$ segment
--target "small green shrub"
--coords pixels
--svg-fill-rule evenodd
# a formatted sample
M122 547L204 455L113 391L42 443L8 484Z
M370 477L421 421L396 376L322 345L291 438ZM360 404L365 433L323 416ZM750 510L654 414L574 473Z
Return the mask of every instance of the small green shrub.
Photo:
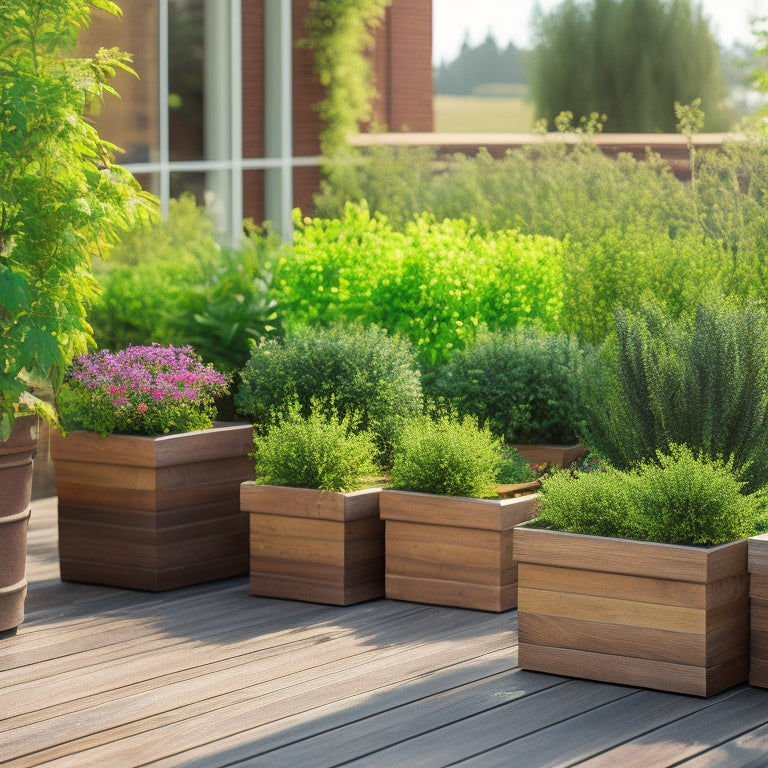
M569 444L577 441L577 428L582 416L579 400L579 384L584 352L574 339L564 334L548 332L535 326L525 325L513 330L481 333L472 345L455 353L449 363L441 369L435 387L436 392L450 401L460 414L473 414L482 423L487 422L492 432L510 443Z
M653 458L658 450L666 451L671 444L684 444L712 459L733 459L735 470L742 471L750 491L768 483L768 347L768 313L754 306L741 307L737 303L714 297L699 306L694 316L672 320L656 303L648 301L636 312L618 311L615 335L602 346L599 360L583 377L582 403L586 413L584 443L622 470L636 463Z
M577 533L679 544L713 546L755 535L762 507L755 496L743 494L743 483L735 476L733 464L694 454L687 446L671 445L666 453L658 452L654 460L643 462L628 471L609 468L602 472L584 474L559 472L543 479L540 500L540 514L535 525Z
M271 425L263 437L255 436L255 455L257 480L266 484L334 491L352 491L364 487L366 479L379 472L374 459L376 449L370 433L354 431L354 425L350 415L340 418L333 412L323 413L318 409L303 417L298 407L292 407L278 423Z
M538 475L529 462L520 454L518 450L506 445L501 445L501 460L497 474L496 482L500 484L512 484L528 482L537 479Z
M390 484L392 488L449 496L487 498L496 496L496 478L502 461L498 444L487 428L479 427L476 420L469 417L461 419L444 415L434 419L428 416L418 416L407 421L400 431L395 446Z
M635 511L625 473L610 467L603 472L573 475L567 471L556 471L542 479L539 501L539 513L533 525L564 531L597 536L637 539L642 538L643 532L636 519Z
M297 401L303 416L309 416L314 398L323 408L334 407L342 418L355 413L361 430L373 432L383 459L389 454L395 432L402 419L419 411L421 404L421 384L413 349L408 342L374 326L364 329L356 326L346 327L336 325L326 328L301 328L279 340L263 340L252 349L250 358L241 373L241 383L234 400L238 411L254 420L256 430L263 430Z

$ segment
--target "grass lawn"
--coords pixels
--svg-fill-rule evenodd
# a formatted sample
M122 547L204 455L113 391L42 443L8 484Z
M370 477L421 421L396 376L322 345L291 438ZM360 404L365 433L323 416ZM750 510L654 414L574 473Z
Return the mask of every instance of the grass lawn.
M484 98L469 96L435 95L434 100L435 132L458 132L463 133L480 132L529 133L532 129L534 117L533 104L520 97L498 98Z

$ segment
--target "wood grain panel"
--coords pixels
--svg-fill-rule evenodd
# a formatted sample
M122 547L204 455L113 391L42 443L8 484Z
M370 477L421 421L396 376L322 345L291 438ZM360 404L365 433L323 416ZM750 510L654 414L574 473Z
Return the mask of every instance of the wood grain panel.
M518 632L520 641L534 645L576 649L590 649L597 653L644 658L651 660L705 666L707 662L707 650L706 635L698 633L688 633L683 638L679 632L639 627L627 624L609 624L575 618L559 617L523 612L519 614Z
M505 530L528 520L533 516L533 507L537 498L535 494L509 499L480 499L438 496L436 495L383 489L380 498L380 515L383 520L394 520L439 526L443 525L457 527L494 530Z
M62 579L155 591L248 572L248 514L239 510L240 484L253 476L253 462L246 454L252 447L252 426L240 425L156 438L116 435L103 439L91 433L73 433L52 439L59 508L59 545ZM132 565L135 570L135 581L129 576ZM121 456L127 463L119 466Z
M635 599L636 595L642 595L645 602L692 608L705 608L707 603L707 590L700 584L648 577L628 576L613 573L609 581L601 572L526 563L519 563L518 568L525 576L525 584L532 589L552 590L566 593L583 594L629 600Z
M384 524L378 516L379 488L349 494L259 485L248 482L241 486L241 506L250 516L250 588L253 595L345 605L384 596Z
M453 580L416 578L387 573L385 579L385 591L388 599L409 601L419 603L457 607L490 612L504 612L513 607L516 601L516 584L496 585L486 585Z
M543 563L559 567L570 567L576 557L583 570L634 576L648 576L697 583L702 583L743 575L746 567L747 539L711 548L693 547L598 537L529 528L523 525L515 539L514 557L520 563Z
M527 612L555 617L578 618L599 623L624 625L633 627L657 629L673 632L705 634L706 630L706 618L704 610L642 602L641 599L631 600L623 600L589 595L565 594L558 592L527 588L522 581L518 589L518 608L520 613Z
M520 665L526 669L626 685L646 687L704 697L720 690L720 682L736 675L746 675L746 660L724 664L714 669L708 679L707 668L686 664L673 664L666 662L642 659L570 649L541 646L520 642L518 652Z

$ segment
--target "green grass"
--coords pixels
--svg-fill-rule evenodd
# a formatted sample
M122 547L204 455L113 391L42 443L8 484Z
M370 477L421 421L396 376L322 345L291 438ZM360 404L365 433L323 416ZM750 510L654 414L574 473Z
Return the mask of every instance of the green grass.
M522 98L482 98L471 96L463 96L435 95L434 100L435 132L457 132L461 133L484 132L528 133L532 130L534 118L533 104Z

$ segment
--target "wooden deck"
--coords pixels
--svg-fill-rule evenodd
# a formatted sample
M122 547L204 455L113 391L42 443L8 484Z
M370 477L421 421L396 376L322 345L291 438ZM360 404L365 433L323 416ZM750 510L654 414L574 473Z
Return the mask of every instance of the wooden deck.
M67 583L59 580L55 528L55 498L34 501L29 538L27 617L15 636L0 639L0 765L88 768L257 766L297 768L331 766L500 766L518 768L574 765L612 768L668 766L768 766L768 690L738 686L707 700L556 677L517 670L516 613L492 614L384 600L343 608L251 597L246 576L155 594Z

